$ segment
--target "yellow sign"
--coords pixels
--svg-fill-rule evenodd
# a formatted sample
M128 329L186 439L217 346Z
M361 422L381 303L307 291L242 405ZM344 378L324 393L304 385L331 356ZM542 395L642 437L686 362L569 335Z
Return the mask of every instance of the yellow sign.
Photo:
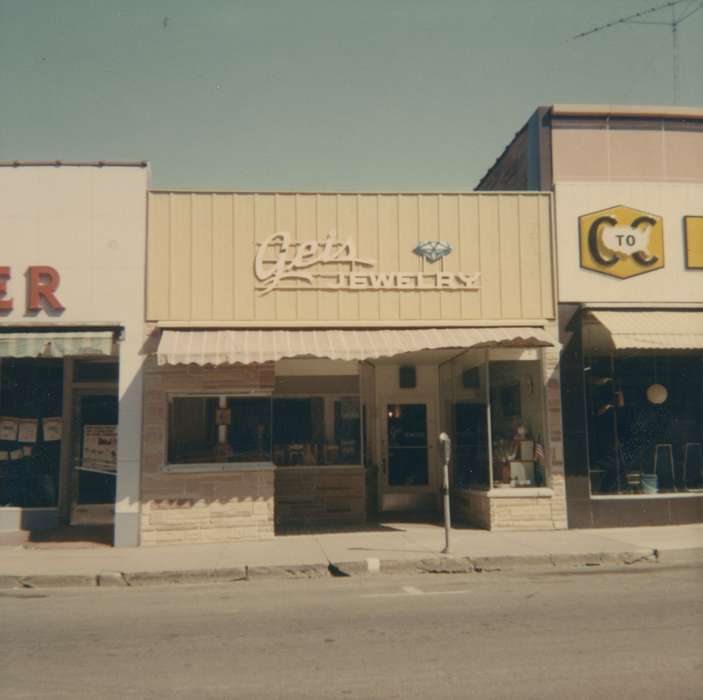
M664 246L662 217L625 206L620 205L579 217L579 227L581 267L622 279L650 272L664 267Z
M703 269L703 216L686 216L684 219L684 228L686 259L686 267L690 269Z

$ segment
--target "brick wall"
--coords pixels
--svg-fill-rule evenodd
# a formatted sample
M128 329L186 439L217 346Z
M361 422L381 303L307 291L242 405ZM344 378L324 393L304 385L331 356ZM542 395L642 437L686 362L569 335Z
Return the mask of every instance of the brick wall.
M172 473L163 470L167 457L168 394L207 393L233 394L273 390L274 364L237 365L229 367L207 368L192 366L157 366L153 357L146 365L144 380L144 417L141 492L141 543L145 545L168 543L213 542L268 538L274 535L274 474L271 468L251 469L218 473Z
M363 467L346 467L342 468L328 467L279 467L275 475L275 525L280 528L328 525L358 525L365 521L365 476Z
M490 529L490 502L485 492L477 491L473 491L466 489L459 489L452 491L451 496L452 518L458 522L463 522L484 529Z
M544 530L559 529L559 521L552 509L554 497L547 495L523 495L519 497L511 498L490 498L490 530Z

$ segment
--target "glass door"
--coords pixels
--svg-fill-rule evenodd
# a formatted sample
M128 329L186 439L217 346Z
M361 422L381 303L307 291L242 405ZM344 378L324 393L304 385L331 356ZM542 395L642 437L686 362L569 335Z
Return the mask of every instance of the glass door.
M429 483L427 404L423 403L405 404L387 404L386 410L387 420L387 487L395 488L427 487Z
M114 507L116 490L118 398L115 394L83 391L77 390L74 394L72 444L72 495L71 522L75 524L91 524L112 523L114 516Z

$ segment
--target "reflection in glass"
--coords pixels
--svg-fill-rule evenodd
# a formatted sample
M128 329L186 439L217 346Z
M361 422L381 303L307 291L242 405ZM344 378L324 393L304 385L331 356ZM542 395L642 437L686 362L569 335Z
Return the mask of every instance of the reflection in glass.
M426 404L389 404L387 409L388 452L389 486L419 486L428 484L427 409Z
M284 466L307 465L361 464L361 433L360 404L358 398L309 397L305 398L275 398L273 402L273 460L275 464Z
M493 361L489 363L493 467L493 484L497 487L528 487L545 485L545 468L543 414L543 395L539 360L515 360L511 361Z
M486 408L484 404L472 403L455 403L454 408L454 424L455 446L454 467L454 482L458 487L483 486L488 486L488 457L486 429Z
M591 492L595 494L643 494L672 493L703 487L703 475L699 458L703 432L703 362L699 356L672 353L655 355L645 352L628 352L605 356L587 357L584 378L586 383ZM664 386L661 396L650 390L653 385Z
M268 462L271 458L271 400L267 397L231 397L226 400L226 411L221 411L219 397L174 397L170 403L169 464L211 463L216 462Z
M43 359L23 359L3 358L0 362L0 415L8 422L0 433L0 506L31 507L55 507L58 502L58 491L61 448L61 436L53 437L44 429L44 419L58 419L58 425L62 427L63 387L63 364L61 360ZM18 428L18 421L23 419L36 426L36 433L31 442L26 441Z

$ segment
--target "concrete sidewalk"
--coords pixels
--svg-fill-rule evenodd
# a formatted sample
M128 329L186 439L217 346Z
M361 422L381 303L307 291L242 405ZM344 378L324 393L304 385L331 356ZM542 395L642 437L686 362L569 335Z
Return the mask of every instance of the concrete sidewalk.
M82 585L122 585L285 576L304 577L401 571L406 572L430 571L463 572L514 568L520 566L598 565L604 563L630 563L643 560L658 561L703 560L703 524L673 526L585 530L513 532L492 532L468 529L453 529L451 555L440 555L444 542L444 530L438 525L387 522L363 531L281 536L266 541L135 548L35 549L13 546L0 546L0 588Z

